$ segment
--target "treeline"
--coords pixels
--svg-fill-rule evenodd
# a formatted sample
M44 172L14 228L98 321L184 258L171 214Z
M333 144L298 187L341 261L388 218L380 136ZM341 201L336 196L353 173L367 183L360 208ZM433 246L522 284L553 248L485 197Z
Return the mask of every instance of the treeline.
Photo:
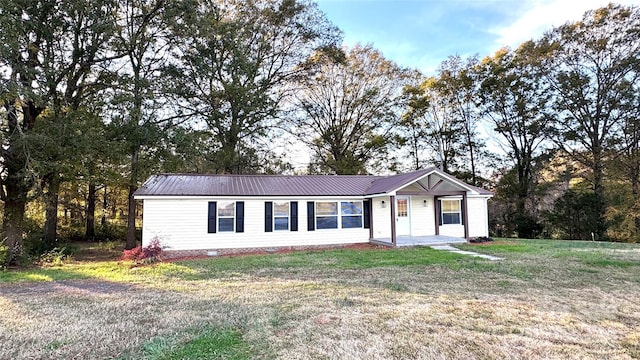
M0 0L0 109L2 236L14 259L26 253L24 237L35 238L40 248L54 247L61 235L93 239L110 224L126 226L127 249L135 246L137 206L132 194L149 174L160 172L272 173L300 172L290 162L297 157L294 142L305 144L313 156L304 172L350 174L402 170L437 165L477 185L496 189L492 226L501 235L579 237L593 232L595 237L635 241L640 224L637 208L640 151L638 117L640 98L638 85L640 20L638 8L613 5L585 14L583 21L553 29L542 38L513 49L505 49L484 59L452 57L443 62L435 76L425 77L416 70L399 67L371 46L343 47L340 32L311 1L163 0ZM499 152L486 138L501 139Z

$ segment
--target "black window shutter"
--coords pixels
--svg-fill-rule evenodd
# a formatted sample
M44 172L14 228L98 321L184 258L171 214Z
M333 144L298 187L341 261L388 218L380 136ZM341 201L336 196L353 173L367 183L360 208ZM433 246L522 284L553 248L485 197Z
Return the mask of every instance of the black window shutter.
M236 232L240 233L244 232L244 202L242 201L237 201L235 205L236 205Z
M315 229L315 206L314 202L309 201L311 202L307 202L307 227L308 231L314 231Z
M290 230L293 231L298 231L298 203L297 201L293 201L291 202L290 203Z
M265 202L265 232L272 232L273 230L273 202Z
M370 205L371 201L369 200L364 200L363 203L363 220L364 228L370 228Z
M216 227L217 203L215 202L209 202L208 205L208 233L216 233Z

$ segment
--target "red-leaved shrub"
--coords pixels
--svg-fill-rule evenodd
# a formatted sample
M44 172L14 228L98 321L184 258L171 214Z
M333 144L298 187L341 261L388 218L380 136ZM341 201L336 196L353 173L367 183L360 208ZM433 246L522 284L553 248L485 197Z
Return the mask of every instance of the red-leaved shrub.
M163 251L163 249L158 238L153 238L150 243L146 247L142 248L142 252L139 258L143 260L145 259L160 260L160 256Z
M137 260L139 259L142 252L142 248L143 247L139 246L132 249L123 251L123 255L121 259L124 260Z
M144 261L151 262L160 260L161 255L163 251L161 244L158 238L153 238L147 246L143 247L139 246L133 249L129 250L124 250L123 255L121 259L125 260Z

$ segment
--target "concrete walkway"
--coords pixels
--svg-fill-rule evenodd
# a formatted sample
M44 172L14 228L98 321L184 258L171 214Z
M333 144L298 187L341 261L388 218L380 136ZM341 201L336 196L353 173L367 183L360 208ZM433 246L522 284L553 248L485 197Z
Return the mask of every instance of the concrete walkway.
M442 250L470 256L477 257L494 261L505 260L502 258L490 255L482 254L470 251L467 251L461 250L449 245L435 245L430 247L437 250Z

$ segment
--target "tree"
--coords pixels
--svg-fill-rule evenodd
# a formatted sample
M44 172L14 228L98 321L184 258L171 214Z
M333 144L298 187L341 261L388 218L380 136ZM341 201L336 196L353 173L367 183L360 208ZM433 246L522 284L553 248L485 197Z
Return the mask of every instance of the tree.
M599 219L599 205L601 201L598 195L591 191L569 190L559 198L555 202L553 211L548 214L547 217L551 225L554 232L558 234L560 238L574 240L578 239L587 240L594 239L596 235L605 231L601 228L603 224Z
M172 28L174 35L182 45L179 54L179 62L171 69L174 75L176 104L183 115L197 121L209 131L212 142L211 151L205 154L211 161L216 172L233 173L255 172L260 170L260 164L256 164L254 155L267 145L261 140L275 127L284 101L291 92L290 82L305 70L300 65L316 49L329 46L338 41L337 32L326 20L315 4L305 1L286 0L278 1L226 1L200 0L193 3L181 17L177 18Z
M450 109L451 123L459 125L459 130L463 136L461 152L468 158L471 175L471 183L478 186L477 171L477 164L483 143L477 140L477 124L480 118L480 113L476 105L477 101L477 82L475 78L473 70L478 62L477 57L471 57L464 61L459 55L451 56L439 65L437 81L434 84L437 91L442 99L446 102L446 106Z
M617 142L623 120L628 117L633 99L633 86L638 80L638 64L640 60L640 12L637 8L611 4L606 7L586 13L581 21L560 26L547 34L538 45L541 50L546 51L548 74L545 78L553 88L555 97L555 108L559 114L556 124L556 143L576 160L592 170L591 186L600 201L598 208L600 226L596 235L600 239L604 234L605 199L603 183L607 150L614 147Z
M105 61L105 52L112 30L112 3L101 1L18 1L0 1L0 27L2 35L0 50L0 65L6 78L2 96L6 120L2 159L6 174L2 198L5 202L4 225L3 235L15 255L21 255L22 225L28 192L38 174L46 188L47 218L45 225L45 241L52 243L56 237L57 211L57 196L62 173L69 159L63 147L69 137L66 129L73 128L73 112L80 108L84 99L99 79L98 75L91 73L96 64ZM48 127L52 131L35 133L31 135L37 127ZM59 137L64 133L64 139Z
M403 121L404 127L415 127L415 131L420 135L423 145L430 153L435 155L427 159L435 163L441 170L448 172L457 167L456 161L461 157L462 147L460 135L463 131L462 123L454 114L454 110L449 101L442 93L438 77L430 77L423 80L418 86L407 86L404 93L412 95Z
M167 99L163 92L164 77L162 71L170 59L171 44L166 19L172 17L177 9L166 0L119 0L119 26L121 30L114 44L114 52L124 55L117 72L118 79L112 98L111 121L110 132L114 139L122 144L128 157L128 168L126 185L128 192L126 249L131 249L137 246L135 222L137 205L133 195L142 180L159 162L154 160L161 148L164 132L173 125L164 104ZM160 109L164 109L164 114L160 115Z
M501 49L492 56L484 58L476 69L478 76L482 80L479 93L479 105L482 112L493 126L493 130L503 138L502 144L512 165L511 174L501 181L498 190L514 208L509 209L511 220L515 222L519 237L534 238L532 231L536 230L534 211L527 203L535 193L535 168L549 138L552 124L552 117L549 113L550 98L548 86L541 78L540 64L531 52L532 42L522 44L518 50Z
M390 143L390 132L398 123L399 108L402 102L402 90L407 76L406 71L383 57L381 53L369 46L357 46L345 50L344 56L319 52L310 59L308 64L313 71L312 75L300 79L295 105L299 110L299 114L294 121L293 126L298 137L310 146L320 166L320 171L338 174L362 174L367 172L367 167L376 159L383 156Z
M418 170L424 167L425 159L423 154L428 147L424 140L428 134L425 125L421 122L429 105L429 100L424 96L420 86L408 85L403 88L404 100L405 104L401 105L406 109L402 116L399 126L400 132L396 140L400 147L409 147L409 155L412 159L412 170ZM418 72L414 72L411 77L411 82L418 82L422 75Z

